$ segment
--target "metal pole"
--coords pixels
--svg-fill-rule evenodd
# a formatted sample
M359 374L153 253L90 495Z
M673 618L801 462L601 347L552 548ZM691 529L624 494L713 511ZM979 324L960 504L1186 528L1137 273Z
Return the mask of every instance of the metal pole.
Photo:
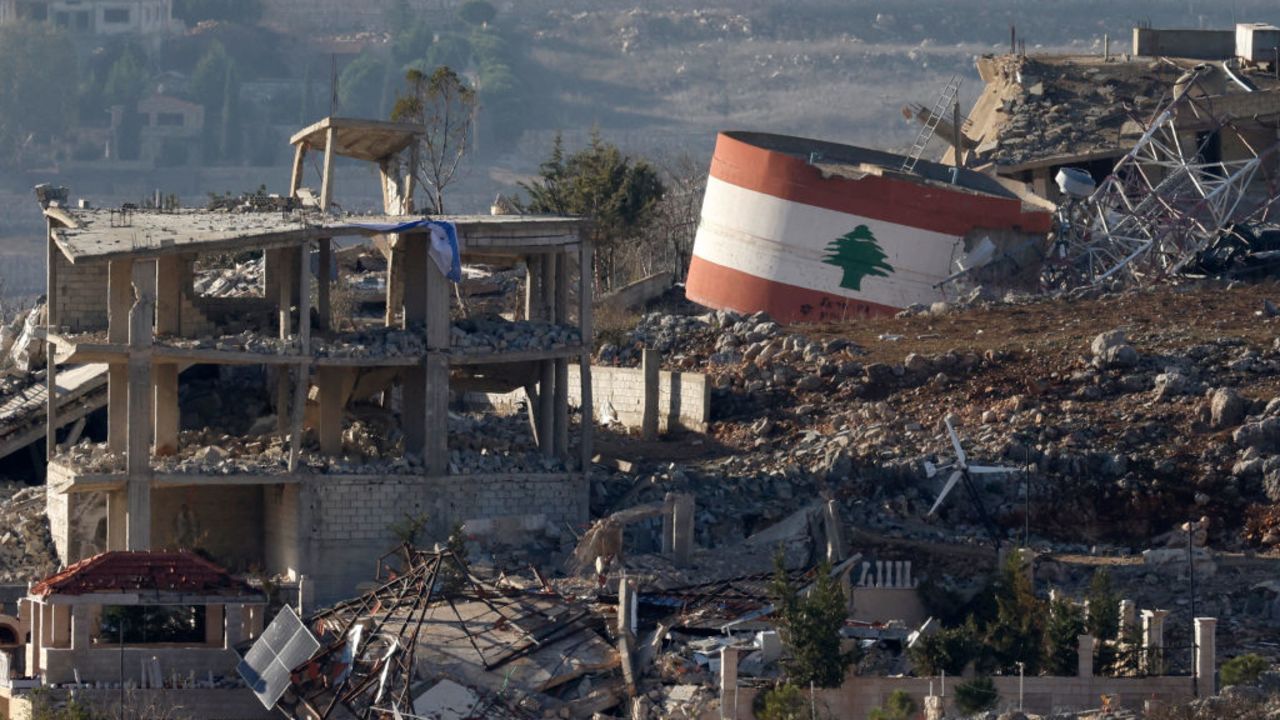
M1194 553L1194 544L1193 537L1198 524L1193 520L1188 523L1187 539L1189 572L1190 604L1190 612L1193 623L1196 615L1195 596ZM1191 647L1192 651L1191 663L1192 667L1192 685L1193 697L1198 697L1198 684L1196 656L1197 649L1194 631L1193 630Z
M119 637L119 679L120 683L119 702L120 706L119 715L121 719L125 718L125 693L124 670L124 626L125 620L122 613L120 620Z
M1018 662L1019 672L1019 684L1018 707L1020 713L1023 709L1024 683L1024 662Z

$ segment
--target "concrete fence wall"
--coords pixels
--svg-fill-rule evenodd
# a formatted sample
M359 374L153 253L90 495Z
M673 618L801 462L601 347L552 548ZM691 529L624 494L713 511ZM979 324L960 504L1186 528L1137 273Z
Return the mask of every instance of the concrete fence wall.
M1038 714L1049 714L1057 710L1097 708L1101 706L1103 695L1111 696L1113 705L1139 710L1148 699L1166 703L1192 698L1192 681L1190 677L1112 678L1100 677L1026 677L1023 688L1023 707L1025 711ZM849 718L866 718L872 709L882 706L895 690L905 690L922 710L931 686L934 694L945 694L944 705L949 711L953 709L955 680L947 678L944 692L940 678L850 677L841 688L816 690L815 701L820 717ZM753 720L752 702L757 692L755 688L738 688L736 702L731 689L725 699L725 717L737 720ZM998 708L1017 709L1019 694L1019 677L998 677L993 679L1000 698Z
M675 427L704 432L710 419L710 385L707 375L696 373L663 371L659 374L658 407L659 430ZM644 407L644 377L642 368L623 368L593 365L591 372L594 415L598 423L609 417L614 417L626 427L640 428ZM579 373L576 366L569 366L569 403L580 406L581 400Z

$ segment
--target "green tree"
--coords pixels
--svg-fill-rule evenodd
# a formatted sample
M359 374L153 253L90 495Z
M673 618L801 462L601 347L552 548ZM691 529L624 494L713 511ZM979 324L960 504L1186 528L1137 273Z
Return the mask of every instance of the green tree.
M895 690L890 695L882 707L872 709L868 716L868 720L912 720L917 710L916 704L909 694L903 690Z
M768 689L758 694L753 703L753 714L760 720L810 720L810 707L803 690L794 684L784 683Z
M1046 624L1045 639L1044 666L1048 674L1058 676L1074 676L1078 668L1078 638L1085 630L1084 618L1080 608L1066 598L1058 598L1049 605L1049 619Z
M1219 671L1222 686L1243 685L1255 683L1261 674L1269 669L1269 664L1266 659L1256 654L1245 654L1233 658L1222 664Z
M418 181L429 192L433 214L445 213L444 191L454 179L472 141L472 131L477 101L475 92L450 67L438 67L429 76L413 68L406 73L407 91L396 100L391 116L394 121L422 125L423 131L419 142Z
M619 249L637 238L648 222L655 206L666 190L657 172L646 160L629 157L614 145L603 141L598 132L593 132L590 146L566 157L561 139L557 136L549 158L540 165L538 180L520 185L529 197L522 205L527 212L582 216L591 220L590 233L596 249L595 260L596 284L603 290L611 289L618 279L615 273Z
M150 88L151 75L147 68L147 59L142 50L131 43L124 50L116 61L111 65L103 91L104 98L109 105L121 105L131 109L142 99Z
M263 0L173 0L173 16L189 25L194 25L202 21L209 20L227 21L248 25L256 24L261 18L263 13Z
M945 628L930 636L922 637L907 652L917 675L938 675L944 672L951 676L959 676L969 663L979 660L982 649L978 627L971 617L964 625L952 628Z
M205 107L207 119L211 111L215 114L220 113L222 101L225 95L225 83L228 69L232 62L221 42L212 41L197 63L191 77L191 90L195 100Z
M434 34L430 25L424 19L415 19L404 25L398 26L399 30L393 35L391 46L391 55L394 63L400 72L405 72L411 63L418 61L425 61L432 46Z
M458 17L467 24L483 26L493 21L497 13L496 8L485 0L467 0L458 8Z
M338 95L343 115L374 117L381 115L382 109L383 89L387 67L386 62L371 51L365 51L349 63L340 74L338 84Z
M895 269L886 262L887 257L868 227L860 224L853 230L830 243L826 248L823 262L840 268L843 272L840 287L859 291L862 280L868 276L886 277Z
M824 561L816 568L814 581L807 593L802 594L789 577L780 552L775 558L775 575L770 584L769 593L781 636L791 656L784 663L789 682L804 687L814 684L821 687L838 687L855 659L853 654L841 651L841 632L847 616L847 598L840 584L832 577L830 564Z
M76 109L76 93L67 91L67 82L73 82L77 74L74 48L66 35L44 24L35 25L21 23L0 27L0 161L8 163L20 162L25 151L34 145L62 139L70 128Z
M1117 648L1120 632L1119 597L1113 588L1109 571L1104 567L1094 573L1087 596L1088 606L1088 616L1086 622L1086 629L1096 640L1096 654L1098 671L1109 674L1115 670L1118 655Z
M442 35L427 49L425 70L439 67L464 68L470 63L471 55L471 46L467 39L456 34L451 33Z
M1026 571L1019 552L1009 552L995 586L996 617L985 629L986 643L992 652L999 668L1006 673L1018 672L1018 663L1023 663L1025 673L1033 675L1039 673L1044 632L1045 604L1035 596L1031 580Z
M991 678L983 676L955 687L956 705L964 714L976 714L994 708L998 702L999 695Z

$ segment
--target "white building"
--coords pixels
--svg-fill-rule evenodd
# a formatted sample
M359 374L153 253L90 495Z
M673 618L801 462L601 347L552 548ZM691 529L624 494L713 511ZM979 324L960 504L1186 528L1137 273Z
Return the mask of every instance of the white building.
M76 34L96 35L137 34L152 34L166 32L172 25L172 0L0 0L0 26L23 21L48 23Z

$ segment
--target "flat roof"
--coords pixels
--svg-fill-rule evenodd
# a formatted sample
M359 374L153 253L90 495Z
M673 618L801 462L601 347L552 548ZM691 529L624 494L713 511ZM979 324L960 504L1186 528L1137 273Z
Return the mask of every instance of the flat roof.
M54 239L59 249L71 263L102 261L126 257L140 258L197 252L223 252L247 249L295 246L318 239L348 236L369 236L399 232L409 235L424 230L404 229L406 225L429 219L453 222L458 231L460 251L498 254L537 251L580 242L579 230L585 222L582 218L555 216L491 215L409 216L368 215L330 216L315 211L273 212L235 212L200 210L170 211L48 208L44 213L54 223Z

